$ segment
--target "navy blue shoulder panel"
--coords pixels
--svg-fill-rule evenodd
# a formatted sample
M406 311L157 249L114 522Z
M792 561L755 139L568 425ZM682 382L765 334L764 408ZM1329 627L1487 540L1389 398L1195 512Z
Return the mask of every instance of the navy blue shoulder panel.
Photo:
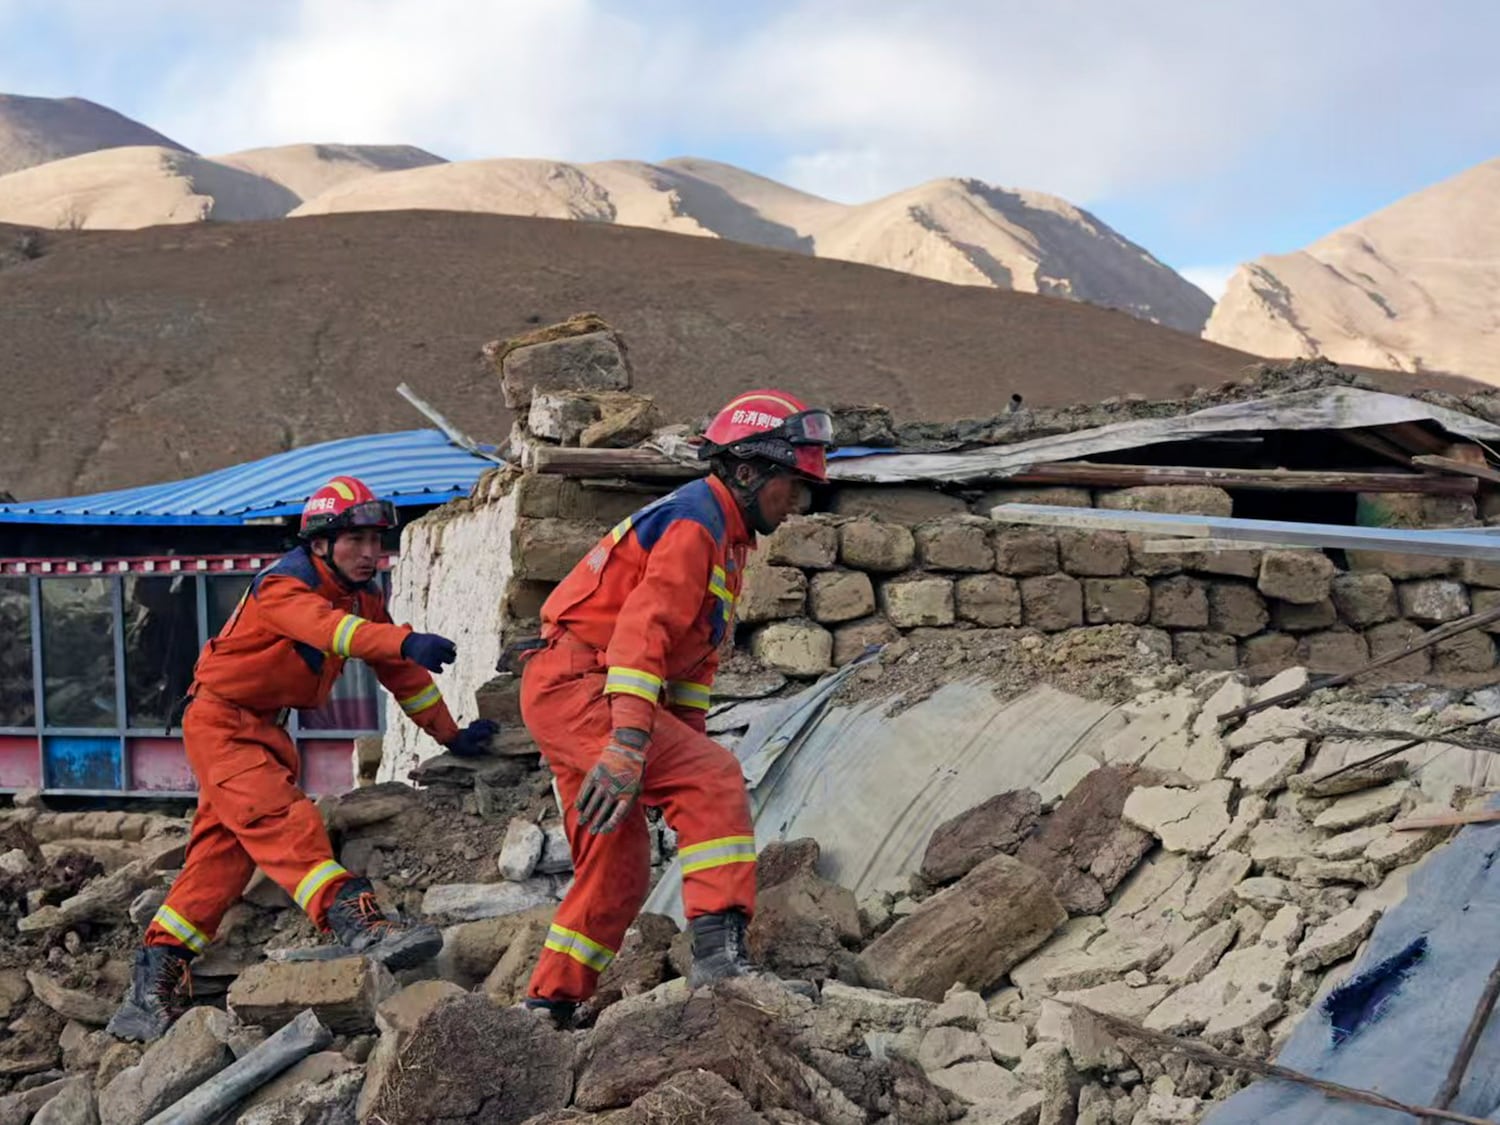
M266 578L272 576L284 576L293 578L301 582L310 589L316 590L322 582L310 554L305 546L299 546L286 554L269 567L257 574L252 582L251 590L258 597L260 584Z
M720 546L724 543L726 532L725 518L716 498L706 479L700 479L687 484L638 511L631 519L631 525L641 546L649 552L673 522L684 519L694 521L705 527Z

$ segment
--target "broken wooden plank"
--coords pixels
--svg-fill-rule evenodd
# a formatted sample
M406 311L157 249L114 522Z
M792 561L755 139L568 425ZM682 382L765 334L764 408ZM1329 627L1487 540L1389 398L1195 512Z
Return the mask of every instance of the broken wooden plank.
M1495 469L1484 463L1478 463L1440 455L1419 455L1412 459L1416 465L1452 474L1466 475L1492 483L1500 483L1500 470Z
M1394 831L1404 831L1500 822L1500 809L1480 809L1474 810L1407 818L1394 821L1391 826Z
M1280 491L1361 492L1469 495L1477 491L1475 482L1460 483L1462 478L1409 473L1225 468L1115 464L1082 461L1035 464L1007 478L1010 483L1038 485L1083 485L1095 487L1133 487L1153 485L1205 485L1233 489Z
M1471 1062L1479 1041L1488 1023L1500 993L1500 962L1492 970L1477 1004L1448 1074L1434 1099L1436 1108L1445 1110L1449 1108L1457 1096L1465 1074ZM1431 1116L1425 1119L1424 1125L1435 1125L1439 1119Z

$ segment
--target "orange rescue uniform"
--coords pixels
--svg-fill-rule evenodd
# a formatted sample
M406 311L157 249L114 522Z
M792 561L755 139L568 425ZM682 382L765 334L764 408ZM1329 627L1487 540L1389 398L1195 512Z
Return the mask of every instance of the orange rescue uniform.
M590 996L644 902L650 877L648 825L641 805L658 806L678 836L687 917L736 909L752 914L755 895L755 842L748 797L738 760L703 732L721 645L732 642L734 610L752 537L728 488L713 478L693 482L641 510L612 529L557 587L541 609L545 646L525 662L521 697L523 718L555 776L575 867L574 883L556 913L528 991L533 998L580 1001ZM612 834L580 831L574 800L614 729L629 727L651 732L639 803Z
M256 576L233 615L199 655L183 725L186 755L200 788L184 869L146 931L146 944L177 944L200 953L212 939L226 910L237 901L257 865L286 891L320 928L334 891L352 875L336 861L320 813L297 785L299 763L296 748L283 726L289 708L314 709L326 703L347 658L365 660L411 719L442 744L459 733L435 683L424 668L400 656L410 626L393 624L378 589L349 590L306 546L298 547Z

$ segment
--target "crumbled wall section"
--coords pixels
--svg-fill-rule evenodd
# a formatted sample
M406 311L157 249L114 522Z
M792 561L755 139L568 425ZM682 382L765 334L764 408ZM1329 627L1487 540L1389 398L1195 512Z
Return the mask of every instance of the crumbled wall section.
M477 717L475 692L493 677L507 627L506 596L514 580L512 541L517 523L517 478L498 471L481 478L470 497L437 510L405 528L400 558L392 573L392 619L451 638L459 649L457 662L435 678L460 725ZM381 765L378 781L405 781L412 767L440 753L442 748L406 719L395 699L388 699Z

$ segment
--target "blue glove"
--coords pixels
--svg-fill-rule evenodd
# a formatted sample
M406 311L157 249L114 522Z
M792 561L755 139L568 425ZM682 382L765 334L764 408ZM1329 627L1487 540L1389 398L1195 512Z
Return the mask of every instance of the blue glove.
M471 723L445 746L450 752L461 757L477 756L485 752L490 741L499 731L499 724L491 720L481 719Z
M402 643L401 652L402 657L420 665L432 673L442 672L444 664L452 663L456 658L456 645L448 639L436 634L415 632L408 635Z

